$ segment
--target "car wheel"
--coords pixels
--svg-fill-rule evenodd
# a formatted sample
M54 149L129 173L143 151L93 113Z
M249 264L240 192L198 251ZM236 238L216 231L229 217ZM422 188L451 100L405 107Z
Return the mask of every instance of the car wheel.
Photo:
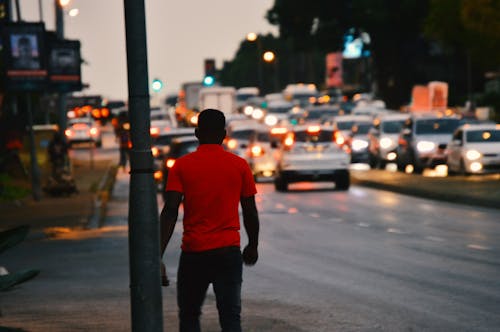
M350 186L350 175L348 171L343 171L336 176L335 181L336 189L341 190L348 190Z
M288 183L280 177L276 177L274 181L275 190L280 192L284 192L288 190Z

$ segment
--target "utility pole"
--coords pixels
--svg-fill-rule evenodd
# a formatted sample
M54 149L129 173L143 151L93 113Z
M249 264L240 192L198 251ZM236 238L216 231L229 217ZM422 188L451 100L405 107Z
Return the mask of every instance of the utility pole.
M64 40L64 9L61 4L60 0L54 0L55 16L55 25L56 35L59 40ZM61 92L57 99L57 106L59 117L59 129L62 133L66 130L67 126L66 98L66 93Z
M124 0L128 80L129 115L132 146L130 157L131 172L129 203L129 246L132 331L139 332L163 332L163 326L162 297L160 271L159 218L153 174L153 160L151 152L150 133L150 105L147 57L145 10L144 0Z

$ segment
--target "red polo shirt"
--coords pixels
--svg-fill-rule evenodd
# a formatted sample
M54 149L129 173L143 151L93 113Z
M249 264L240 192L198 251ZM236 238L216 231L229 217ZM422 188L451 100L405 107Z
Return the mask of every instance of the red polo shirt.
M201 144L196 151L178 159L168 174L166 190L181 192L184 196L184 209L182 250L193 252L202 251L229 246L240 246L240 236L239 231L240 227L238 207L241 197L248 197L256 194L256 188L252 173L246 161L232 153L225 151L219 144Z

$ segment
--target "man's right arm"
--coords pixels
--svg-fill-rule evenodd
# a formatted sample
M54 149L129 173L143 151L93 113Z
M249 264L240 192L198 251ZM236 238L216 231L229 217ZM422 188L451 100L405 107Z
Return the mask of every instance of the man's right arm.
M243 219L244 226L248 236L248 242L247 246L243 249L243 260L245 264L249 265L253 265L257 262L258 258L258 245L259 229L260 227L258 213L256 206L255 200L255 196L253 195L248 197L242 197L240 200L242 209Z
M161 254L163 255L167 245L173 233L178 216L178 211L180 204L182 200L182 193L175 191L167 191L165 195L165 203L160 215L160 228L161 250Z

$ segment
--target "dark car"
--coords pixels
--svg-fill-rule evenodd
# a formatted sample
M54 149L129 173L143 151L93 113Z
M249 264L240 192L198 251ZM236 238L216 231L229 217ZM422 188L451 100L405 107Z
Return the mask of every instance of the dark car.
M184 137L178 137L173 139L170 145L169 152L164 156L162 164L162 182L161 189L163 197L165 198L165 189L170 169L173 167L177 159L189 153L196 151L199 145L199 142L197 138L193 136L186 136Z

